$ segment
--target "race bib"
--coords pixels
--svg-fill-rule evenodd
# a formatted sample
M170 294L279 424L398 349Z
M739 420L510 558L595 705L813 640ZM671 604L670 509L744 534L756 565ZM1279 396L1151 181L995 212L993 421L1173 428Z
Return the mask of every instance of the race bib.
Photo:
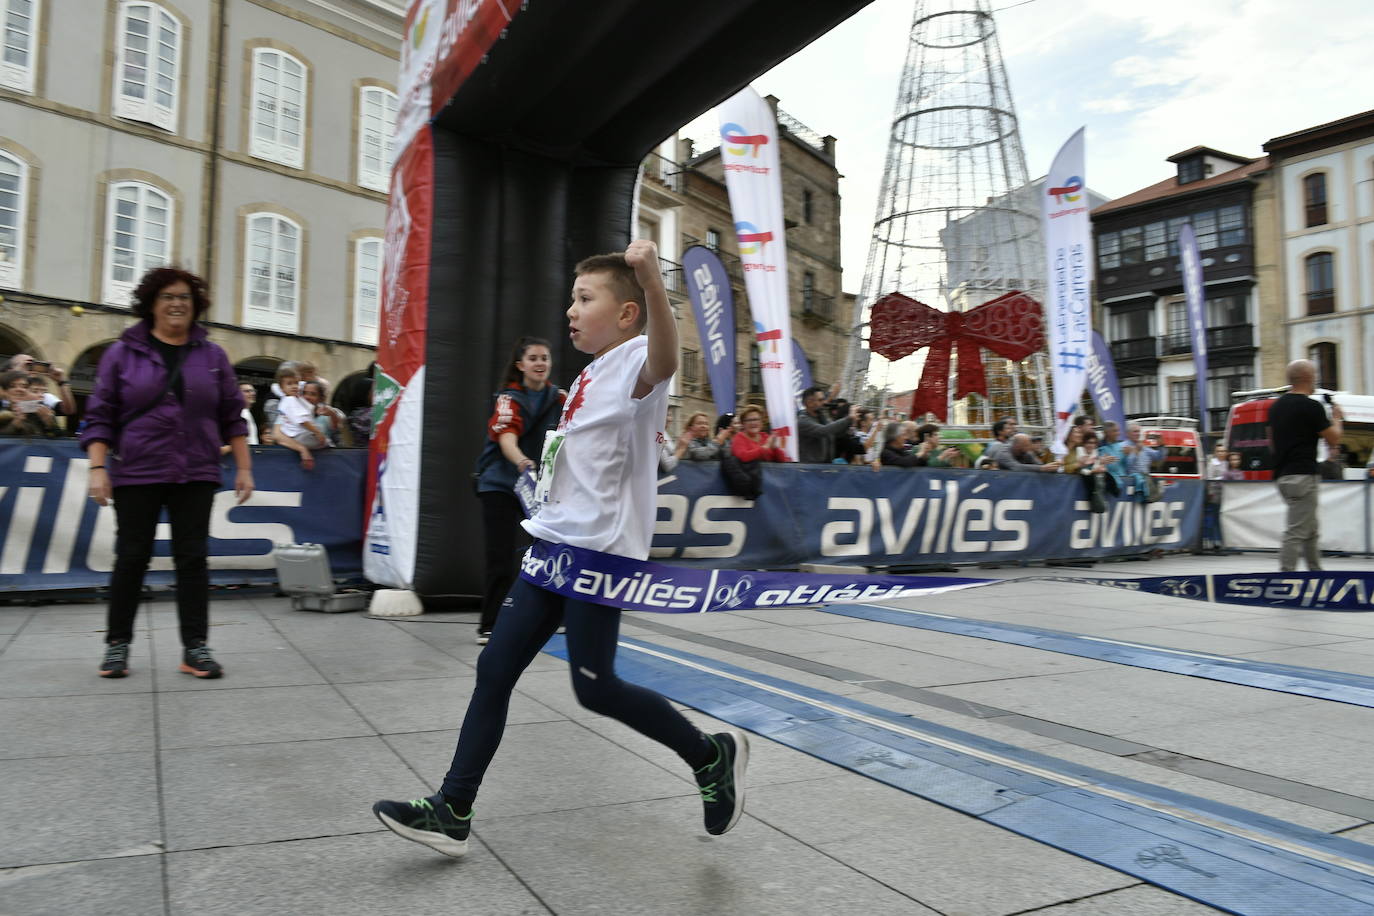
M540 465L540 474L538 484L535 491L535 501L538 507L548 502L557 466L557 460L565 439L565 433L555 430L550 430L546 434Z

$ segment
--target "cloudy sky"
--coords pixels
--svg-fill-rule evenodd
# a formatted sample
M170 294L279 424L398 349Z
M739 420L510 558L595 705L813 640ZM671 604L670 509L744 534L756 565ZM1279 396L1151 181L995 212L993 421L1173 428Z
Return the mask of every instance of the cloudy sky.
M1044 175L1059 145L1080 125L1087 125L1087 184L1109 197L1121 196L1174 173L1165 157L1199 143L1243 156L1260 156L1262 142L1283 134L1374 108L1374 74L1368 37L1374 32L1374 2L1367 0L1081 0L991 0L1031 176ZM836 135L838 163L842 174L844 288L859 290L897 86L904 59L915 0L876 0L869 7L753 83L760 93L778 95L782 108L823 135ZM692 136L714 123L713 115L693 123Z

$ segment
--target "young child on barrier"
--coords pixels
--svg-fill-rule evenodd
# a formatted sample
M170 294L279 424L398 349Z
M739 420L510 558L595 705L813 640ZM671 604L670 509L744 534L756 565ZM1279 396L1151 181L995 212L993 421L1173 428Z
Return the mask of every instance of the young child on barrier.
M668 383L677 366L678 341L653 242L633 242L623 254L599 255L578 263L568 315L572 345L594 358L572 385L558 427L546 437L539 488L541 507L524 525L533 537L554 544L566 544L642 561L647 559L656 513L657 438L666 418ZM584 708L614 718L675 751L693 771L704 803L706 832L718 836L736 825L744 806L743 776L749 753L744 733L733 729L709 736L699 730L658 693L621 681L615 670L620 611L612 607L564 598L521 578L512 588L477 665L477 676L450 768L437 794L410 801L378 801L372 809L382 823L397 834L457 858L466 852L474 798L502 737L510 696L520 675L559 626L564 623L573 691Z

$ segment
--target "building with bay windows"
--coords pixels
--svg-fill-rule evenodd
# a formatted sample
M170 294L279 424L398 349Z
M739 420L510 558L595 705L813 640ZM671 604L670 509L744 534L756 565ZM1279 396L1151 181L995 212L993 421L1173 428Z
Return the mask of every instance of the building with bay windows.
M1274 225L1275 243L1279 249L1286 306L1280 317L1287 334L1287 359L1310 358L1317 366L1319 387L1363 394L1374 394L1374 246L1374 110L1271 139L1263 147L1272 163L1279 218Z
M1109 346L1117 369L1127 417L1166 415L1200 419L1197 401L1197 378L1177 244L1179 229L1190 223L1197 237L1203 266L1208 351L1207 390L1210 430L1222 430L1233 392L1275 383L1282 375L1284 349L1276 259L1268 230L1273 221L1273 193L1268 159L1251 159L1199 146L1168 157L1176 175L1093 209L1092 216L1097 259L1098 326Z
M0 356L23 351L71 368L78 394L88 387L98 356L129 322L130 292L146 269L171 262L203 275L210 283L213 306L207 319L212 337L225 347L245 378L264 379L283 359L310 359L336 384L371 363L379 319L381 266L404 1L394 0L0 0Z

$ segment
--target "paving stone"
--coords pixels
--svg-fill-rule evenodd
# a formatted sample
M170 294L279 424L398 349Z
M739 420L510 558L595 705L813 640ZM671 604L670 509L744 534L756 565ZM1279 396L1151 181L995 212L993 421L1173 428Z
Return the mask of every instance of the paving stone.
M179 916L274 916L315 913L337 916L451 916L455 914L545 914L551 912L477 839L470 840L468 855L455 860L389 833L374 820L381 832L169 854L167 864L171 911Z
M0 758L49 757L72 755L108 754L153 749L153 695L148 693L123 693L110 696L68 696L0 699ZM91 671L90 680L100 684L100 679Z
M374 735L374 731L331 686L299 686L295 687L256 687L228 690L163 693L158 698L160 744L164 748L187 748Z
M433 790L416 778L410 768L379 738L279 742L239 746L178 748L163 751L162 780L166 809L168 850L240 845L369 832L380 826L370 808L379 798L408 799L430 795Z
M232 690L253 687L301 686L326 684L325 678L302 654L286 645L266 651L222 653L214 649L215 658L224 666L224 676L217 679L201 679L178 670L181 655L180 648L159 652L159 663L152 672L158 692Z
M120 916L163 912L162 856L160 852L124 857L77 861L0 871L0 911L8 915L60 913L64 916Z
M389 681L363 684L341 684L337 689L380 734L428 731L448 731L456 735L463 719L476 677ZM507 722L512 725L561 720L565 717L561 714L518 691L512 696Z
M157 768L151 752L0 760L0 868L57 863L151 849L162 840L159 818ZM3 876L0 872L0 913L23 914L24 910L10 910Z
M120 679L102 679L97 674L100 656L87 660L7 657L0 653L0 698L100 695L106 696L133 693L148 693L155 688L155 677L148 677L151 667L147 658L133 658L130 676Z
M781 832L746 815L732 832L722 837L708 837L701 828L699 802L695 798L648 801L588 808L571 817L550 814L497 818L479 828L484 842L557 914L571 916L612 913L622 916L718 916L723 912L755 916L795 916L800 913L842 914L846 916L915 916L937 912L811 847L807 837Z

